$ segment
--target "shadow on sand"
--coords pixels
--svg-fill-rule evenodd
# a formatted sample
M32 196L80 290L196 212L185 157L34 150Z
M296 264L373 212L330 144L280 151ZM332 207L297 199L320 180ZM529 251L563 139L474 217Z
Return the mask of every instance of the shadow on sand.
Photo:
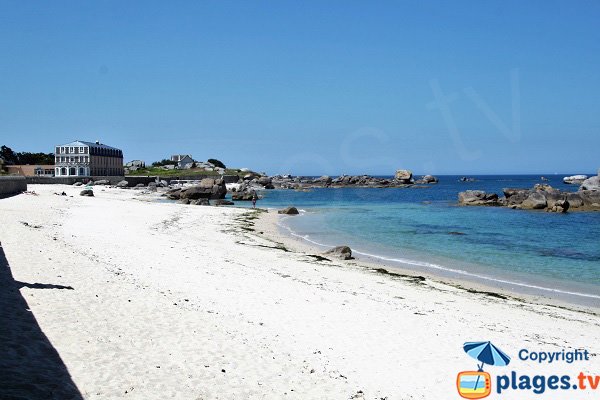
M84 399L72 380L67 368L57 352L41 329L19 290L23 287L38 289L74 289L67 286L35 283L31 284L15 281L3 250L0 245L0 398L4 400L29 399Z

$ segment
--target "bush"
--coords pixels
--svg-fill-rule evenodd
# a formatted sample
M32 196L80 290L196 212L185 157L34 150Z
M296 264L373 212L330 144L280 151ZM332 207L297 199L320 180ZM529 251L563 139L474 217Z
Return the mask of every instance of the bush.
M226 168L225 164L220 161L216 159L208 159L207 161L212 164L216 166L217 167L225 169Z
M158 167L168 165L175 165L179 164L177 162L166 159L162 159L164 160L153 162L152 165L154 167Z

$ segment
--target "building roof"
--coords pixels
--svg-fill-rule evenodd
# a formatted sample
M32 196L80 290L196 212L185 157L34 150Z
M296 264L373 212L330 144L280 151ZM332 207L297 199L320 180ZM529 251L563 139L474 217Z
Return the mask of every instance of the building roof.
M94 142L90 142L77 140L66 144L57 145L60 147L77 147L86 146L100 148L111 149L116 150L120 150L120 149L113 147L100 143Z

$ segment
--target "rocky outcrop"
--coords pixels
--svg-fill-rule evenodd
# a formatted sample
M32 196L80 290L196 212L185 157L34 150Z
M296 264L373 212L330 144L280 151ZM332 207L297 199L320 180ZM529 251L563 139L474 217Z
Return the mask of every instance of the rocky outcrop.
M413 182L412 179L412 171L408 170L398 169L395 173L394 179L399 182L406 184L409 184Z
M169 190L165 193L165 195L166 197L171 200L176 200L180 199L181 189L182 188L174 188Z
M237 192L232 194L232 200L235 201L252 201L252 200L255 195L253 192L249 191L244 191L240 192Z
M459 204L464 205L478 206L481 205L497 206L500 205L497 194L493 193L487 193L483 191L479 190L466 190L468 191L460 192L458 196L459 200Z
M338 246L324 252L323 254L332 257L338 258L344 260L349 260L353 259L352 254L351 248L347 246Z
M272 178L266 176L262 176L257 179L256 178L256 183L262 186L266 189L272 189L274 188L272 184Z
M509 188L503 189L504 197L498 198L497 194L474 190L459 193L459 204L469 206L473 205L488 206L506 206L514 209L535 210L544 210L550 212L585 211L600 211L600 191L592 190L581 190L577 192L564 192L554 188L546 184L537 184L531 189Z
M234 202L232 201L221 199L217 199L216 201L215 199L214 205L219 206L234 205Z
M299 212L296 207L288 207L286 208L278 211L279 214L292 215L298 215L299 213Z
M84 196L93 197L94 195L93 190L91 189L85 189L80 192L80 196Z
M426 175L422 177L422 178L415 181L416 184L434 184L438 183L438 178L431 175Z
M227 192L227 190L223 179L206 178L201 180L198 185L182 188L179 193L179 198L184 199L197 200L202 198L209 199L223 199Z
M563 180L564 183L569 184L577 184L579 185L583 183L588 177L585 175L574 175L572 176L564 177Z
M376 188L393 188L424 187L422 185L437 183L438 179L431 175L426 175L416 181L413 178L412 172L408 170L398 170L393 178L388 178L376 177L368 175L341 175L335 178L325 175L318 178L286 175L271 176L272 184L275 188L283 189L300 190L315 188L336 188L353 187ZM245 181L251 183L256 182L256 180Z
M544 194L540 191L534 191L529 193L528 197L521 203L521 209L543 209L547 207L548 203Z
M591 190L600 191L600 176L594 176L592 177L587 179L583 181L581 185L579 190Z

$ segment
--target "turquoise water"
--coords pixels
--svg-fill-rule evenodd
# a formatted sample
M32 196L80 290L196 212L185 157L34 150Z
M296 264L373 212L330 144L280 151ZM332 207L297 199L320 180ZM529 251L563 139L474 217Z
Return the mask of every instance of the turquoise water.
M439 184L420 188L386 189L358 188L330 189L314 189L309 192L281 191L265 191L265 198L258 203L262 207L279 207L293 205L305 211L299 216L286 218L281 222L289 232L313 243L325 246L349 245L357 255L438 275L470 279L515 291L571 300L588 304L600 305L600 212L585 212L561 214L490 207L460 207L456 205L458 192L469 189L478 189L501 194L504 187L531 187L540 181L537 176L478 176L476 182L459 182L457 176L441 176ZM562 175L549 177L552 186L565 190L576 191L578 187L562 184Z

